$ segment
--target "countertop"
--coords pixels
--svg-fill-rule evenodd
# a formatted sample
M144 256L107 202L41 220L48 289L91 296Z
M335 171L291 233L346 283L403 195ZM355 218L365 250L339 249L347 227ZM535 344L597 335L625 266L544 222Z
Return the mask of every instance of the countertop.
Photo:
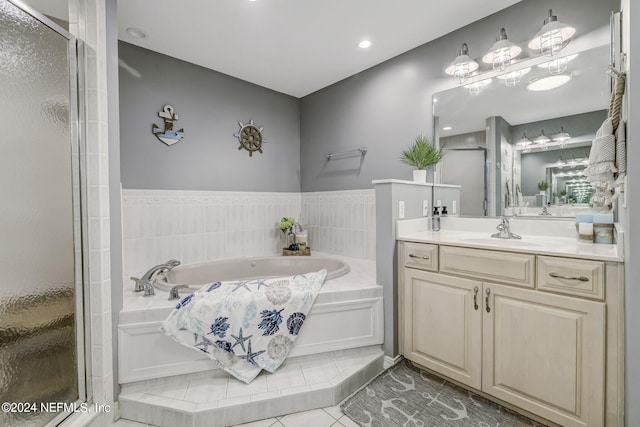
M622 233L618 231L618 242L614 244L598 244L579 241L575 235L570 237L559 233L552 235L543 235L541 222L537 222L537 229L530 230L530 234L520 233L513 229L511 231L521 235L522 239L508 239L492 238L491 234L497 231L485 231L486 227L481 226L482 231L470 231L467 223L465 229L451 229L443 228L439 231L430 231L425 227L431 223L424 219L417 220L398 221L397 240L402 241L474 248L544 255L618 262L624 262L622 250ZM521 228L526 231L530 228L520 223ZM450 225L456 227L455 219ZM570 227L574 227L574 223L570 223Z

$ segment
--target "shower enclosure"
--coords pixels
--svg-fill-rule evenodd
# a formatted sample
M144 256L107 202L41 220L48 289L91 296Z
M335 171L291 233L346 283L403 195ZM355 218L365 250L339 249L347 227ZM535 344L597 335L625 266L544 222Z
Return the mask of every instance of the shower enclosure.
M75 412L82 411L86 397L85 383L83 299L82 231L80 187L80 154L78 139L76 41L55 24L17 1L0 0L0 330L0 402L5 402L0 413L0 426L35 426L54 425Z

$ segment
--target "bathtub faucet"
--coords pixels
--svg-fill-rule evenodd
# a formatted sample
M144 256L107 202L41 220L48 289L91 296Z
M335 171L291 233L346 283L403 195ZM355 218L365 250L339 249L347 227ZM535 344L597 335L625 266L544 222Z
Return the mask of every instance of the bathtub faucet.
M135 277L129 278L135 282L134 292L139 292L144 291L144 296L148 296L155 295L154 289L151 283L153 278L157 273L162 272L169 271L180 264L180 261L173 259L162 264L154 266L150 269L139 279Z

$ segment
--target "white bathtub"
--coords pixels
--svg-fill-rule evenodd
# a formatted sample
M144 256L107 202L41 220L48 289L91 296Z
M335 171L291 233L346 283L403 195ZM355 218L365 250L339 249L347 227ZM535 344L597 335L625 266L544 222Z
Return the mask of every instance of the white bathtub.
M344 275L350 271L349 264L343 260L335 257L317 256L312 257L306 256L276 256L272 257L257 257L210 261L201 263L179 266L166 273L157 274L154 284L155 288L168 291L176 284L187 284L188 288L180 289L180 294L193 293L203 285L218 281L245 280L273 277L297 275L326 269L328 273L326 280L331 280Z
M329 278L323 285L305 323L304 330L297 339L288 358L383 344L383 320L382 287L376 284L375 262L315 253L310 257L270 257L223 260L182 266L177 267L167 275L167 282L159 285L155 296L144 297L141 292L135 293L131 284L127 283L124 293L123 308L119 315L118 334L118 350L119 380L120 384L203 371L218 369L215 363L205 355L187 348L175 342L160 330L160 326L175 306L176 300L168 301L169 293L161 289L170 289L171 283L188 283L192 292L200 285L217 281L248 279L252 277L293 275L325 268L331 272ZM188 289L180 289L180 294L185 294Z

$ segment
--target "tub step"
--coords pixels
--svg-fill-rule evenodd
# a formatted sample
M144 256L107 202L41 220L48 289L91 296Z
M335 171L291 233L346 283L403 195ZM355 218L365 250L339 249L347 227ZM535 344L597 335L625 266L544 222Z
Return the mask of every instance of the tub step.
M275 374L261 373L249 386L219 370L137 382L123 385L119 400L120 416L125 419L163 427L183 426L188 427L213 427L234 425L317 408L334 406L383 370L384 355L379 345L298 357L288 359Z

